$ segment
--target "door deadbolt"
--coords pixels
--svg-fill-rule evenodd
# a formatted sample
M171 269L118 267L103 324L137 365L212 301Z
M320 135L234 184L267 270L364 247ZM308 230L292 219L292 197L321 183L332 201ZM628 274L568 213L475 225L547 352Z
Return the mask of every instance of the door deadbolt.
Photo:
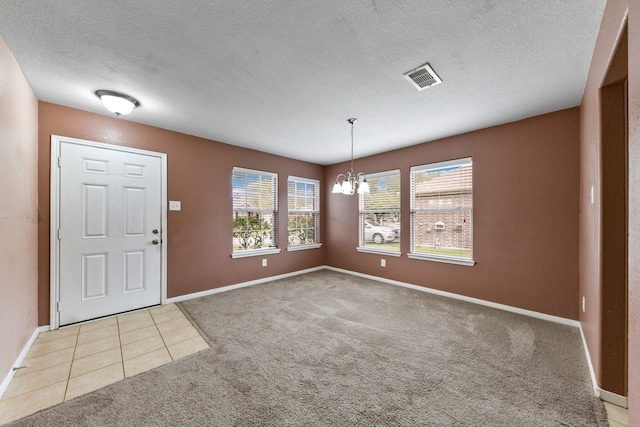
M159 230L157 229L155 229L153 230L152 231L153 234L158 234L159 232Z

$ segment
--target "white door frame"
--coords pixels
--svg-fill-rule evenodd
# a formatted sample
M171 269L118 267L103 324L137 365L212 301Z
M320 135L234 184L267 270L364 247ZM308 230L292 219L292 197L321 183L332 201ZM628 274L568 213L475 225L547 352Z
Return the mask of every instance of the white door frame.
M67 137L51 135L50 192L50 322L49 326L51 330L59 328L59 313L57 309L60 292L59 272L60 268L60 243L58 237L58 232L60 225L60 174L59 161L61 150L61 143L64 142L116 151L146 155L160 158L161 162L161 222L163 243L160 248L161 252L161 305L166 304L167 296L167 213L167 154L149 151Z

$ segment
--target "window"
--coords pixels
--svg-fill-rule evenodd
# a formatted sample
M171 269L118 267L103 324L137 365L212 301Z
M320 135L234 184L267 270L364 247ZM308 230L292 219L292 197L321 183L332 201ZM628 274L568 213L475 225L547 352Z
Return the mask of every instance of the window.
M234 167L232 177L233 221L233 258L278 252L276 239L277 209L277 174Z
M460 159L420 166L412 167L410 179L411 219L411 240L409 257L468 265L474 265L472 246L473 235L472 212L472 158Z
M391 255L400 255L400 170L384 172L366 175L370 190L368 194L360 194L359 205L360 220L359 243L358 251L365 252L379 252Z
M319 181L311 179L295 177L289 176L288 181L288 250L306 249L311 248L320 247L318 234L319 218Z

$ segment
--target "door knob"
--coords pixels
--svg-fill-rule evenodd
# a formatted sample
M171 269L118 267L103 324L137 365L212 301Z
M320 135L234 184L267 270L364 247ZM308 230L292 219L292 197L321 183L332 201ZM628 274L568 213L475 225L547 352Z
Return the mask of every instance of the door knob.
M158 239L154 239L152 242L152 244L157 245L160 243Z

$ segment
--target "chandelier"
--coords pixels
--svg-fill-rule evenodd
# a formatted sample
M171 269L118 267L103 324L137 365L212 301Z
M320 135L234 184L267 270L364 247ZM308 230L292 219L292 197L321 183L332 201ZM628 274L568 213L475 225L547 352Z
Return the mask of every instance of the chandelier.
M351 170L345 174L339 174L336 178L336 182L333 187L332 193L341 193L347 195L353 195L356 191L356 187L358 193L369 193L369 186L366 180L365 174L361 172L355 175L353 166L354 160L353 152L354 142L353 131L354 123L358 120L355 118L351 118L347 120L351 125Z

